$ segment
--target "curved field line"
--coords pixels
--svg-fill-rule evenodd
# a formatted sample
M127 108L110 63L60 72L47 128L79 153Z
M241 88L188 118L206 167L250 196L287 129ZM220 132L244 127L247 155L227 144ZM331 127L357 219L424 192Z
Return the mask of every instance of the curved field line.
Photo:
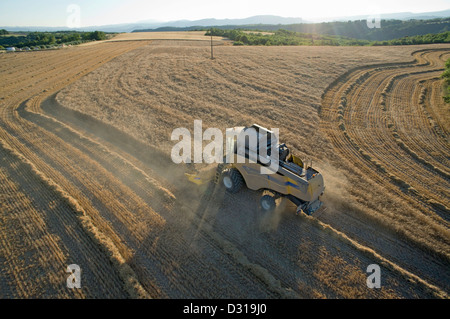
M147 296L146 291L142 288L133 271L125 261L120 253L108 237L107 237L93 224L91 219L77 201L52 180L47 177L40 171L27 159L2 141L0 146L4 149L18 161L29 169L34 176L41 181L44 186L56 194L69 206L72 211L70 213L77 217L84 230L92 239L109 257L111 262L117 269L119 276L125 285L125 289L130 296L134 298L143 297ZM53 256L56 249L47 243L42 249L51 251ZM45 253L44 251L44 258L48 258ZM54 272L57 273L59 269L55 269Z
M406 236L448 256L448 229L450 217L449 193L450 185L448 167L443 166L433 158L438 157L449 158L448 140L436 135L419 104L420 93L415 85L420 82L434 77L441 72L445 57L450 53L446 48L436 50L423 50L413 53L416 63L365 68L361 70L355 70L345 75L329 87L323 96L321 113L323 130L327 133L336 149L347 160L349 167L356 167L372 179L405 200L418 207L417 211L408 217L414 225ZM395 225L403 216L389 216L389 212L385 212ZM438 249L434 240L439 241L442 246ZM435 239L428 240L430 234Z
M80 215L80 221L86 231L92 235L99 245L104 248L106 254L110 255L124 282L125 288L131 296L145 295L143 289L139 288L139 284L118 250L110 240L98 231L77 201L61 188L60 184L67 186L58 179L53 179L57 177L52 169L26 147L22 141L29 143L34 143L33 147L40 149L43 154L56 146L58 142L52 134L33 125L17 116L16 110L20 101L31 96L44 96L50 94L52 90L56 90L73 81L116 56L136 47L136 45L127 44L122 46L110 45L110 52L98 47L84 50L78 48L61 54L62 58L58 56L59 62L49 71L36 74L38 86L31 85L25 93L23 88L2 99L1 120L3 124L0 131L0 135L4 145L8 146L18 159L29 166L32 171L51 189L64 198L71 207L74 213ZM23 56L18 57L24 59L24 63L28 63L30 67L34 67L33 63L36 63L33 56ZM59 157L60 162L69 167L67 158ZM45 139L51 143L46 146L43 139ZM51 65L47 57L47 67ZM53 181L58 180L58 185ZM39 132L39 137L35 134Z

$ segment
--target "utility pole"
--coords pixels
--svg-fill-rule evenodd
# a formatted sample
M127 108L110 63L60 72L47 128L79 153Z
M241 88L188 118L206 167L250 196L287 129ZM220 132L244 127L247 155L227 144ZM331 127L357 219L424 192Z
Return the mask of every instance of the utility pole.
M212 28L210 32L211 38L211 59L214 59L213 52L213 36L212 32L213 34L213 30Z

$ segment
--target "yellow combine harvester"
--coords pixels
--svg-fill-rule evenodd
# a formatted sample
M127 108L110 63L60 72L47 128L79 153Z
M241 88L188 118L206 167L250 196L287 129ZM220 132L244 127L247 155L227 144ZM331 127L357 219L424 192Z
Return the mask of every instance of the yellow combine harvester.
M315 213L322 205L319 197L323 195L325 188L323 176L317 171L311 167L305 167L304 163L296 156L292 154L285 144L280 144L275 140L262 137L273 136L273 132L255 124L250 127L243 128L244 134L247 129L254 129L257 135L258 145L257 149L252 149L247 145L238 151L239 147L236 138L231 141L227 141L228 150L233 153L231 158L228 153L224 158L233 159L232 161L218 165L217 169L197 174L186 174L189 180L197 185L201 185L213 180L217 183L221 181L229 193L235 194L245 185L252 190L259 191L263 190L264 194L261 198L261 208L266 211L274 210L276 206L276 198L285 197L294 203L297 207L297 213L303 212L308 215ZM276 170L268 174L261 173L261 168L270 169L269 165L263 164L260 160L254 161L248 160L259 153L262 146L261 141L267 142L266 154L272 163L276 163ZM270 150L276 150L278 156L273 156Z

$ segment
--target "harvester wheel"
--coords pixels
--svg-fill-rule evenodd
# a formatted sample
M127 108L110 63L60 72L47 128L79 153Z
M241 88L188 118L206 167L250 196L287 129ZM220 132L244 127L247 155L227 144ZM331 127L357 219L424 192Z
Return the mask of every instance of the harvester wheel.
M226 170L223 175L223 183L226 188L227 191L232 194L237 193L242 187L244 183L243 177L242 176L238 170L234 168L233 168Z
M276 202L274 197L270 195L266 195L262 196L260 201L262 209L265 211L273 211L276 207Z

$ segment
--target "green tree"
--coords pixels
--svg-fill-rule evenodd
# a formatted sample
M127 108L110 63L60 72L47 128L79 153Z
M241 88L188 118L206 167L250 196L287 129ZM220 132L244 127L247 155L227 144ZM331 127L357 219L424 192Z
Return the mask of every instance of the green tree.
M91 39L94 40L105 40L106 38L106 34L104 32L100 31L95 31L91 33Z
M247 35L245 34L243 34L237 37L237 39L238 42L241 42L245 44L249 44L249 40Z

